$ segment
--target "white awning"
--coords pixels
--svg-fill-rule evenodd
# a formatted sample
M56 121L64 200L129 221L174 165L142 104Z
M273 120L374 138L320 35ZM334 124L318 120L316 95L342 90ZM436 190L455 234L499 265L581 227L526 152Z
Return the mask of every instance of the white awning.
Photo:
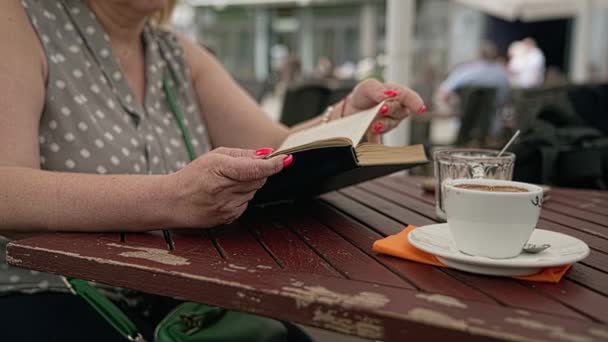
M517 20L528 21L547 20L552 19L567 18L575 16L579 13L580 2L577 0L455 0L455 1L497 17L511 21Z

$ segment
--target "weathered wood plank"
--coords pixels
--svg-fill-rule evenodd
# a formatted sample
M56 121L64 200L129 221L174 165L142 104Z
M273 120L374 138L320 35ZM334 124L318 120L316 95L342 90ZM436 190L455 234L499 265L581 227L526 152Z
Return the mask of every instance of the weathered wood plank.
M473 287L489 295L498 301L503 305L533 312L537 312L552 313L579 319L587 319L587 317L576 311L556 301L545 296L538 292L523 285L518 280L501 277L495 277L472 274L455 270L448 270L447 272L456 278Z
M448 275L439 268L412 262L396 258L375 253L371 249L373 242L383 237L383 236L356 222L341 214L337 214L325 206L317 205L312 210L313 215L325 224L333 229L345 239L357 246L363 251L377 260L388 268L424 291L443 294L460 298L464 298L478 301L493 302L495 301L479 291L475 290L459 281Z
M13 265L97 281L224 307L284 319L377 340L401 340L406 336L420 336L458 340L498 340L502 339L558 341L565 337L590 340L608 334L607 327L579 320L567 319L540 313L530 316L512 309L471 301L467 302L450 297L427 294L379 285L370 290L369 284L345 279L315 275L257 270L250 272L245 268L231 267L227 261L206 262L201 258L195 263L170 265L164 264L172 258L153 247L146 251L147 257L137 258L124 253L132 250L125 246L98 248L96 239L80 239L78 245L68 253L60 246L38 238L12 243L8 248L9 260ZM160 252L164 258L150 256ZM558 331L548 327L559 327Z
M601 199L608 201L608 191L595 190L591 190L571 188L552 188L551 192L562 197L575 197L580 198Z
M245 224L239 221L230 228L222 229L216 229L212 235L218 246L223 252L225 259L229 261L236 261L240 262L247 261L248 264L255 264L269 269L281 267L277 263L268 253L260 243L253 237Z
M548 201L544 204L549 205L553 203L558 203L562 205L566 205L583 212L588 212L604 216L608 216L608 200L582 197L552 196L550 201Z
M320 198L345 212L350 216L359 221L364 223L372 229L384 236L395 234L401 231L404 227L404 223L395 220L385 216L352 199L336 192L332 193L326 194Z
M600 253L595 250L591 250L590 254L586 259L581 262L586 265L597 269L603 272L608 273L608 254Z
M608 297L594 291L588 289L568 279L564 279L557 284L522 282L522 284L531 288L536 289L541 293L562 303L580 312L584 313L595 320L604 323L608 323Z
M392 286L408 288L413 288L409 283L392 272L380 263L350 243L331 229L318 221L304 215L292 212L294 216L288 214L287 224L291 228L308 244L320 255L327 260L347 278Z
M541 212L541 218L567 226L573 229L577 230L600 237L604 239L608 239L608 218L593 214L571 209L565 206L559 206L555 203L552 208L545 210L545 207Z
M172 238L174 242L175 249L186 255L196 255L211 258L221 258L221 255L209 237L207 230L177 230L179 231L172 230Z
M434 198L420 189L420 178L396 178L379 180L325 196L328 205L312 202L312 207L303 206L287 211L288 206L253 211L232 226L203 231L197 230L174 232L176 251L168 252L160 234L126 234L126 244L120 241L117 234L60 234L41 236L15 242L8 247L8 261L18 266L83 278L268 316L378 340L402 340L418 335L430 340L514 340L581 341L604 340L608 337L608 273L608 240L603 235L602 212L583 209L563 200L570 190L556 189L552 196L561 199L547 209L551 217L540 219L539 227L562 232L585 240L593 249L589 258L575 266L559 284L535 283L474 275L415 263L374 253L370 248L374 240L401 230L406 223L423 224L434 222ZM602 206L606 193L574 191L572 199L592 198ZM585 222L593 226L571 227L575 223ZM584 213L592 213L594 222L585 219ZM560 214L574 221L562 223ZM574 213L561 210L567 205Z
M312 249L298 236L285 226L278 223L261 221L257 220L249 220L245 223L252 231L257 239L261 242L284 269L294 272L307 273L343 277L335 268L322 258Z
M435 224L437 221L434 205L433 201L431 206L430 203L423 201L416 197L405 195L403 190L388 186L383 186L383 184L367 183L360 186L362 189L386 200L414 211L420 215L422 215Z
M340 191L340 193L375 210L380 212L384 215L402 223L402 225L412 224L418 226L427 225L436 223L436 221L431 219L412 210L406 205L399 205L393 202L378 196L374 193L363 191L367 188L362 187L355 187Z
M597 270L580 263L575 263L566 275L566 278L585 286L598 292L608 297L608 273Z

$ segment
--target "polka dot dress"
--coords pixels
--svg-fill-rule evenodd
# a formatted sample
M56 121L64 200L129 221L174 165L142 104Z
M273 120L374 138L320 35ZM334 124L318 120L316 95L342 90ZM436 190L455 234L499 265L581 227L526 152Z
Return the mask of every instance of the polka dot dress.
M175 34L147 25L142 36L145 49L145 68L146 90L142 104L137 101L113 53L109 37L83 0L21 0L22 4L43 47L47 58L48 68L45 103L39 128L40 163L42 169L72 172L107 174L164 174L173 172L185 166L189 161L187 150L163 88L163 79L172 87L188 128L196 155L207 152L210 146L206 130L192 85L190 74ZM4 253L0 253L0 292L21 291L29 292L64 288L63 281L59 277L12 268L4 262Z

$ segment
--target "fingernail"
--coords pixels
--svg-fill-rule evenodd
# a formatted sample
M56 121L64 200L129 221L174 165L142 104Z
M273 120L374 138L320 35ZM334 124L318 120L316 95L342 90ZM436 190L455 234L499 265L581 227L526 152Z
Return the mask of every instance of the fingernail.
M273 148L261 148L257 150L256 150L255 154L257 155L255 156L266 156L272 154L273 150L274 152Z
M375 132L379 133L379 131L380 133L383 127L383 124L381 122L377 122L374 126L373 128Z
M283 167L285 168L292 164L293 160L293 155L288 155L283 161Z
M394 97L398 95L397 91L390 89L388 89L384 91L384 94L389 97Z
M427 111L427 107L424 105L423 105L418 109L417 114L421 114L426 112Z
M388 105L383 105L380 110L380 112L379 110L380 114L384 115L384 114L388 113L389 110Z

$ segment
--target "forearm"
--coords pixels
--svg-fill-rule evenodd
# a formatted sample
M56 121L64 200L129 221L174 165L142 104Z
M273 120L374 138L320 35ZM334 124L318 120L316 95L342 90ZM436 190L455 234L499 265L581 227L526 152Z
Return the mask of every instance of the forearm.
M33 231L141 231L161 228L171 223L170 214L171 194L164 189L166 176L132 175L101 175L53 172L21 167L0 167L0 231L14 231L18 232Z

